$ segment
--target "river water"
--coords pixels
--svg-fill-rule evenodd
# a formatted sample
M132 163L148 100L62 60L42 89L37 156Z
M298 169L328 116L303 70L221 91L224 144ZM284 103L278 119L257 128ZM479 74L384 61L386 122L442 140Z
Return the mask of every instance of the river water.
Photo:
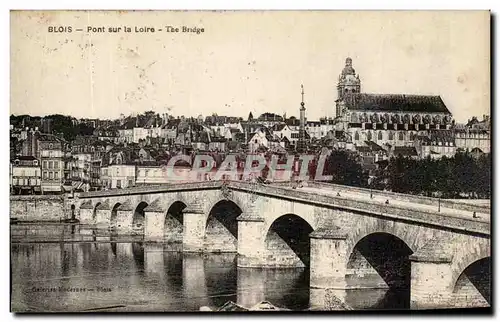
M76 225L53 224L35 225L11 225L11 310L17 312L45 312L100 311L198 311L201 306L216 308L231 300L248 308L264 300L279 307L295 310L304 310L315 306L309 287L308 269L263 269L237 268L236 263L236 254L188 254L176 251L169 246L144 243L140 237L116 237L107 232ZM375 308L394 308L398 294L392 291L382 290L362 291L348 291L346 303L356 309Z

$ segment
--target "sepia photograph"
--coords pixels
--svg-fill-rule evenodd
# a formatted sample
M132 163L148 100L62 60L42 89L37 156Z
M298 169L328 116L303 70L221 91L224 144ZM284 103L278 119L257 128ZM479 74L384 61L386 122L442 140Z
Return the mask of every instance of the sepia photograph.
M492 155L491 138L490 11L357 11L105 10L11 10L10 14L10 150L9 155L10 311L14 313L186 312L311 311L402 312L457 311L492 312L491 241Z

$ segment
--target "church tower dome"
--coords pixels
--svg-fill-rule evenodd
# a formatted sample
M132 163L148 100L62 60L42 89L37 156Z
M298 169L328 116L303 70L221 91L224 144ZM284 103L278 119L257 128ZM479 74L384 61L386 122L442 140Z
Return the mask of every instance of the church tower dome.
M346 61L344 69L343 68L342 73L341 75L345 77L347 75L355 75L355 70L352 66L352 60L349 56L347 59L346 57Z
M359 76L356 72L352 65L352 60L349 56L345 61L345 66L339 76L337 87L337 100L336 117L341 116L342 113L341 102L344 101L354 94L361 93L361 82Z

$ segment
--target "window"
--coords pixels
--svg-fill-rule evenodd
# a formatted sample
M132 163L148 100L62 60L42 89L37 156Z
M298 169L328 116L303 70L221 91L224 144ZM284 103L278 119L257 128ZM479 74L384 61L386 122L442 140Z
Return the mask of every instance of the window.
M53 163L54 162L50 161L48 163L48 168L51 169L53 168Z
M382 140L383 138L383 136L382 131L379 131L378 134L378 140Z
M56 172L54 174L54 179L59 179L59 174L60 173Z
M54 168L57 169L59 168L59 162L58 161L54 161Z
M117 188L121 188L121 180L117 180L116 186Z
M389 132L389 140L394 140L394 134L391 130L391 132Z
M43 178L46 179L48 178L48 173L49 172L45 171L43 173Z
M398 139L402 141L404 140L404 132L399 132L399 138Z
M47 167L47 161L43 161L42 164L42 168L46 169Z
M128 182L128 186L131 187L133 186L133 180L129 180Z
M53 172L49 172L49 179L53 179Z
M372 135L371 131L368 131L367 134L367 140L370 141L372 140Z
M359 132L356 132L355 135L355 140L358 141L359 141L360 137L359 136Z

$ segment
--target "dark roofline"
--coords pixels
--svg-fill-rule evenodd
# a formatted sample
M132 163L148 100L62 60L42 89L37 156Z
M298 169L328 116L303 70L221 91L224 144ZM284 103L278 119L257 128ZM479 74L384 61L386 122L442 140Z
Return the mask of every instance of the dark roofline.
M343 99L349 109L361 111L402 112L422 112L430 114L441 113L452 115L440 95L429 95L407 94L388 94L366 93L355 93L353 94L347 94ZM399 105L402 101L403 104Z

